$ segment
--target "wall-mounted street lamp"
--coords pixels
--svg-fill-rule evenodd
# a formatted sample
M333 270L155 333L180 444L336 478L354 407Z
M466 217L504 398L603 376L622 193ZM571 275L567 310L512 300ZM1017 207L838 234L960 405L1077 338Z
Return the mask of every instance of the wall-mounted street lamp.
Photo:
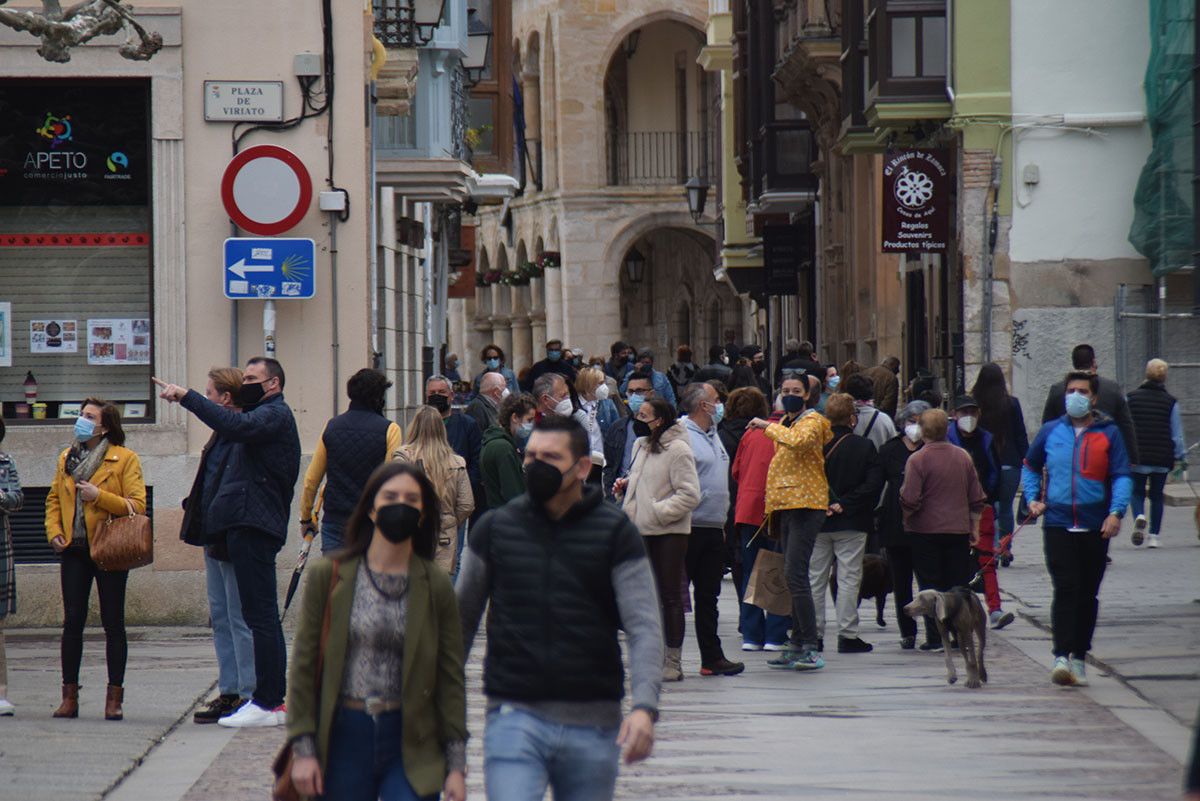
M710 188L707 182L699 176L693 175L685 185L686 195L689 211L694 222L698 224L701 220L704 212L707 196Z
M422 45L427 44L432 40L435 30L441 25L445 7L445 0L411 0L413 12L413 23L416 36Z
M489 23L479 19L476 9L468 8L468 52L462 63L465 71L467 84L472 87L478 84L490 65L492 58L492 47L493 31Z
M626 255L624 264L628 280L632 284L641 284L644 278L645 263L646 259L636 247L632 247Z

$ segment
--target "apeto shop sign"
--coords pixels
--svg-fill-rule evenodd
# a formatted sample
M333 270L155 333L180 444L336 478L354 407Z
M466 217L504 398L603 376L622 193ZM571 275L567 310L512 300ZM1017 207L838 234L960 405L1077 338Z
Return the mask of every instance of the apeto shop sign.
M882 252L907 252L946 253L949 234L951 174L948 165L948 151L940 149L933 150L913 149L886 153L883 167Z

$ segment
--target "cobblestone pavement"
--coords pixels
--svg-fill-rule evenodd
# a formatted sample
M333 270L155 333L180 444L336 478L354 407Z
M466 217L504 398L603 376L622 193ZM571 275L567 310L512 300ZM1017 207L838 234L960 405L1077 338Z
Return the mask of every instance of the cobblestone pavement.
M1199 592L1200 548L1185 510L1169 510L1164 548L1151 552L1129 546L1127 531L1116 544L1104 586L1091 689L1060 689L1049 685L1048 582L1040 556L1040 534L1031 529L1018 536L1015 565L999 574L1019 621L989 640L990 683L982 692L945 684L942 656L900 651L891 605L885 630L864 618L863 637L877 645L874 653L859 655L826 654L828 668L812 675L768 671L763 654L746 654L747 673L733 678L701 678L691 633L684 652L688 679L666 690L654 757L621 773L618 798L725 799L781 798L860 799L998 799L1082 798L1133 801L1176 799L1197 698L1198 617L1192 600ZM284 736L279 729L234 732L190 723L189 710L210 688L216 665L205 631L161 629L133 631L125 723L102 721L103 641L90 634L85 655L83 715L79 721L54 721L49 717L58 697L57 631L10 632L10 664L17 718L0 720L0 799L190 800L268 798L269 765ZM482 708L478 654L469 667L470 796L482 800ZM738 659L734 597L728 582L723 587L721 628L728 655Z

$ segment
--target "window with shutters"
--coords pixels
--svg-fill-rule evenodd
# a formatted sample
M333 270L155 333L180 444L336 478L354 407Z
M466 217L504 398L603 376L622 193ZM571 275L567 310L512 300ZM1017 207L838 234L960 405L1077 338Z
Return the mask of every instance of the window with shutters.
M154 409L150 381L153 359L152 278L149 134L149 81L11 80L0 82L0 399L4 419L11 424L71 424L84 398L97 397L116 403L126 419L151 419Z

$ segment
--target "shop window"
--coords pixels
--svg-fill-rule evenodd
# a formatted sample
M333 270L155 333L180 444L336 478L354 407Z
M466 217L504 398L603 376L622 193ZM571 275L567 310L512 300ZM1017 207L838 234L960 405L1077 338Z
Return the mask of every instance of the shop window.
M151 420L154 408L150 379L153 361L152 274L149 141L149 82L141 81L6 80L0 84L0 400L5 421L35 424L70 424L84 398L96 396L116 403L126 419Z

